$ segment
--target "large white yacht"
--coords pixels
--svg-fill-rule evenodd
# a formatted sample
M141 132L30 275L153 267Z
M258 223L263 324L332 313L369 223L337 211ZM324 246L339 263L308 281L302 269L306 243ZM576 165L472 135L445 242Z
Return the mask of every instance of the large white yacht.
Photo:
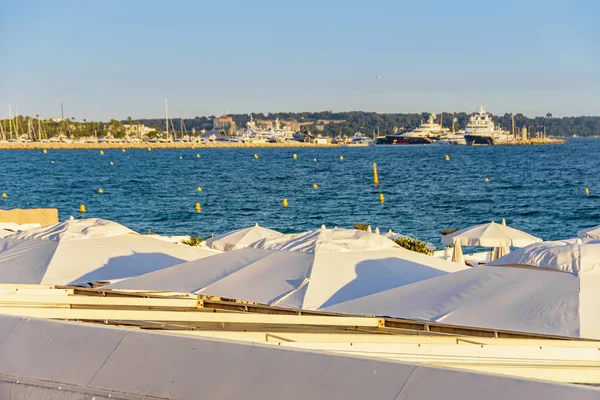
M513 139L509 132L496 127L492 119L490 114L488 114L483 106L480 106L478 112L472 115L470 118L466 128L464 138L467 145L493 145L505 143Z
M267 130L259 128L253 118L250 114L250 121L247 122L246 129L237 133L243 142L248 143L282 142L294 139L294 132L286 126L282 127L278 117L271 127Z
M439 124L435 122L436 114L432 113L429 117L427 122L421 124L419 127L412 131L399 135L394 144L431 144L441 135L445 134L450 131L448 128L444 128Z

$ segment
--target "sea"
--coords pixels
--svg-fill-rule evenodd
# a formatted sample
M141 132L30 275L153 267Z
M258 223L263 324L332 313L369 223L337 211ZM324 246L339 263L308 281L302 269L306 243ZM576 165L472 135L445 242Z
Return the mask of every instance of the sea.
M440 230L460 228L505 219L508 225L548 240L574 237L580 229L600 224L600 139L575 138L562 145L477 147L428 145L318 148L178 149L105 149L102 156L99 150L15 150L0 150L0 191L8 195L0 200L1 209L47 207L58 207L60 219L97 217L116 221L138 232L166 235L194 235L202 238L257 224L286 233L300 232L325 226L351 228L355 224L368 224L382 232L391 229L432 243L440 248ZM380 185L373 184L373 163L377 164ZM84 215L79 212L81 203L88 209ZM196 203L200 203L201 213L195 210ZM282 207L285 198L289 206Z

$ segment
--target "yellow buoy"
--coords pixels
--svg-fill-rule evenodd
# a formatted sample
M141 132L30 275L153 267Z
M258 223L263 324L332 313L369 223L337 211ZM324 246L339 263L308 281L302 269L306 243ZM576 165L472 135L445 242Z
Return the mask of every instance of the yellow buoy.
M341 161L345 160L344 159L343 155L342 157L341 155L339 159L341 160L339 161Z
M197 187L197 192L201 192L202 190L202 188L201 187Z
M45 148L43 151L44 154L47 154L47 150Z
M284 207L288 207L288 202L287 198L284 198L282 202L282 206Z
M79 208L80 213L86 213L86 208L84 204L81 204Z
M378 185L379 183L377 169L377 164L375 163L373 163L374 185Z
M100 194L104 193L103 189L101 188L99 188L98 191L99 195Z
M313 161L316 162L317 162L317 159L315 157Z
M201 212L201 208L200 203L196 203L195 207L195 211L197 212Z
M104 151L102 149L100 152L100 155L104 155Z
M180 156L179 159L182 160L182 156Z
M109 164L112 166L114 165L114 162L112 161L111 160Z
M450 160L450 156L449 155L445 155L445 160L448 161Z
M379 195L379 199L381 203L384 203L385 199L384 195L382 194L384 193L380 193Z
M297 158L297 154L293 154L293 159L296 160Z
M51 164L54 164L54 160L51 160Z
M585 193L587 196L590 192L589 188L585 188Z
M122 152L125 153L126 151L126 149L122 149Z
M316 189L318 188L318 186L315 182L315 184L313 184L313 188Z
M149 147L146 149L149 151L151 151L151 148Z
M258 159L260 157L256 154L254 154L254 159Z
M196 154L196 158L200 158L200 154Z
M489 182L489 178L486 177L485 180L486 183Z
M2 193L1 197L3 198L7 198L8 197L6 193Z

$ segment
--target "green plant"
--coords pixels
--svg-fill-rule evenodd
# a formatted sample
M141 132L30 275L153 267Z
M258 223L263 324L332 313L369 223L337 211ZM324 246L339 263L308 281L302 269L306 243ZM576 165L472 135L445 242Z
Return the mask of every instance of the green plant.
M427 243L423 241L406 237L400 237L393 240L398 244L398 245L409 250L417 252L424 254L430 255L434 254L432 250L428 248Z
M355 223L354 228L358 230L367 231L367 230L369 226L368 224L356 224Z
M202 241L199 236L195 237L194 236L190 236L190 237L191 238L182 240L181 243L186 245L194 247L199 246L202 242Z
M440 234L446 236L444 235L448 235L458 231L461 228L456 228L454 229L444 229L440 231Z

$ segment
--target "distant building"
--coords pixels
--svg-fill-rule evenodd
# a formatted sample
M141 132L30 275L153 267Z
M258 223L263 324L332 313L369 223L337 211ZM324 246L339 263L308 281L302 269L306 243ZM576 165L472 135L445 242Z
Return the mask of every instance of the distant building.
M230 131L236 130L235 129L235 125L236 127L235 121L230 117L226 115L215 118L213 121L213 129L215 130L224 129Z
M199 137L211 140L215 140L217 137L221 137L228 136L228 132L226 130L222 129L215 129L213 130L205 131L200 134Z
M142 124L124 124L123 127L125 130L126 135L130 137L136 137L141 138L147 135L151 132L155 131L155 129L151 128L148 127Z

